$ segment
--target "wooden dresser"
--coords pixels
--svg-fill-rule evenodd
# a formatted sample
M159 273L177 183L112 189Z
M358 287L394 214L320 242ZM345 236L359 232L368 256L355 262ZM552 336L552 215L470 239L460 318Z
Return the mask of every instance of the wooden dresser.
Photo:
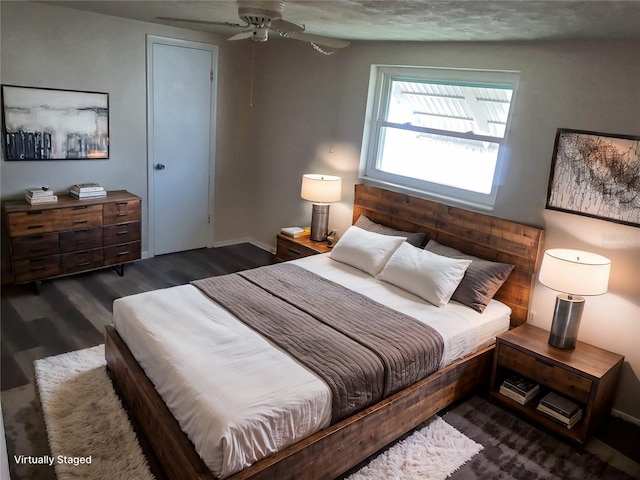
M2 207L9 237L13 271L15 283L24 283L111 266L119 267L118 273L122 276L124 264L139 259L141 255L141 201L139 197L126 191L109 191L104 198L78 200L68 195L59 195L57 203L37 205L30 205L24 200L6 201Z

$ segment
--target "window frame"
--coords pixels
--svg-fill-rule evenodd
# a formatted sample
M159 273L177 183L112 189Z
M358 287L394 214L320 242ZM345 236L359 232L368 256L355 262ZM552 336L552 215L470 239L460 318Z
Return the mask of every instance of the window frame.
M450 203L473 207L484 210L493 210L498 191L509 158L508 139L514 113L514 108L519 82L520 72L507 70L487 70L435 67L414 66L372 65L369 85L361 154L359 176L360 180L386 186ZM389 126L403 130L408 130L495 143L500 144L490 193L486 194L382 171L378 167L381 152L380 143L383 129ZM510 88L512 92L505 128L505 134L502 138L470 133L465 133L392 123L385 120L391 95L392 80L439 83L445 83L505 88Z

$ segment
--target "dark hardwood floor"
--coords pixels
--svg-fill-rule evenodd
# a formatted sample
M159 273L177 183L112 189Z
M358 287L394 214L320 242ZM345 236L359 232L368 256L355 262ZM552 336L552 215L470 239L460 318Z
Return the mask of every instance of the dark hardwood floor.
M186 283L194 280L276 263L275 256L250 244L239 244L220 248L203 249L158 256L126 265L123 277L119 277L112 268L44 281L37 296L32 285L2 285L0 337L1 346L0 369L1 399L9 462L12 480L47 480L56 478L53 469L45 466L16 465L12 460L14 454L44 455L49 453L43 418L34 381L33 361L50 356L86 348L103 343L103 327L111 322L113 300L119 297ZM160 480L163 476L154 460L149 458L152 469ZM143 442L145 453L150 454Z
M238 271L276 262L274 255L249 244L240 244L223 248L203 249L158 256L126 265L124 278L117 276L113 270L107 269L43 282L39 296L35 295L32 285L3 285L1 296L1 391L21 386L33 381L33 360L88 347L103 343L103 327L111 321L112 303L116 298L146 291L184 284L196 279Z
M113 270L107 269L43 282L39 295L35 295L32 285L3 285L1 293L1 344L0 375L2 407L12 479L47 480L55 478L52 468L17 466L10 460L14 454L45 455L49 452L41 410L34 382L33 360L89 347L103 343L103 327L111 322L112 304L115 299L124 296L186 283L192 280L277 263L273 255L249 243L213 249L202 249L160 256L126 265L124 277L119 277ZM619 419L610 418L595 436L640 464L639 437L640 428ZM153 472L162 480L163 476L153 458L149 458ZM150 454L143 441L143 449Z

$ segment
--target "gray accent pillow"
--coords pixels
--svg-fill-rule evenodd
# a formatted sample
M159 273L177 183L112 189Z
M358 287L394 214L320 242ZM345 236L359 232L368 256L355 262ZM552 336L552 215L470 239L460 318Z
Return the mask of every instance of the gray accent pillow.
M472 261L451 299L468 306L481 314L491 299L506 280L515 265L489 261L473 256L465 254L453 248L439 244L434 240L430 240L424 249L434 253L456 259L468 259Z
M360 215L354 225L360 228L368 231L385 235L405 237L407 242L416 247L421 247L426 236L426 233L408 232L394 229L374 222L364 215Z

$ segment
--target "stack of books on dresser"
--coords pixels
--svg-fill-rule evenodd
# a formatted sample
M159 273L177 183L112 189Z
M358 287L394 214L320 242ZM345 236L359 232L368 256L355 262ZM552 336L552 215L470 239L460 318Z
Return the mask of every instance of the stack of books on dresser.
M540 390L540 386L527 378L513 374L505 379L500 386L500 393L523 405L532 399Z
M552 418L552 419L570 429L581 419L583 411L578 405L572 401L553 392L550 392L540 400L537 410Z
M26 189L25 194L25 199L30 205L39 204L55 203L58 201L58 197L54 193L54 192L47 187L35 187Z
M107 193L104 188L97 183L82 183L73 185L69 190L70 195L76 198L81 199L87 199L102 198L107 196Z

